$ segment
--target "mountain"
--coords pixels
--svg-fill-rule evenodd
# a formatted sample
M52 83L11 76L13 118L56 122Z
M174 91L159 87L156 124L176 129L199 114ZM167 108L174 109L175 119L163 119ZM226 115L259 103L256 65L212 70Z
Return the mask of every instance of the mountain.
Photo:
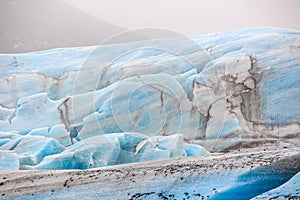
M88 15L65 2L61 0L42 0L44 1L34 0L19 1L17 0L6 0L4 1L0 1L0 25L0 53L12 53L29 52L49 49L53 48L81 46L96 45L119 33L126 31L126 29ZM114 42L131 41L144 39L145 37L129 33L121 39L115 39Z

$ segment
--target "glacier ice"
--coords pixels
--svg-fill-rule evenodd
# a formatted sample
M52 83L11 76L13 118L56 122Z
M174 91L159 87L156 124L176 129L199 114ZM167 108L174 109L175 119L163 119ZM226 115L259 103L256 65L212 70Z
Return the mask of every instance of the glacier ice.
M18 170L19 168L19 160L16 153L10 151L0 150L0 170Z
M210 151L225 151L229 149L258 144L258 140L262 143L278 139L288 145L298 145L300 122L300 78L300 34L296 31L272 28L252 28L190 37L143 41L128 43L86 47L54 49L45 51L19 54L0 54L1 71L0 76L0 149L17 155L20 169L79 169L184 156L208 156Z
M20 169L84 169L100 167L126 163L147 161L172 158L189 155L190 156L209 156L209 153L203 148L198 145L184 144L182 135L158 136L148 137L144 134L124 132L126 133L114 133L90 137L68 147L63 151L59 153L45 155L43 160L37 164L32 162L28 163L24 162L20 157Z
M184 146L183 136L179 134L167 136L163 136L141 137L140 134L136 136L136 133L125 133L124 138L121 144L121 150L120 155L118 160L118 164L128 163L135 162L148 161L160 159L164 159L177 157L186 155L186 150ZM206 155L201 153L201 156L208 156Z
M41 136L37 136L27 135L25 136L16 136L14 137L9 141L5 144L0 147L0 150L13 150L13 152L17 153L20 165L35 165L42 161L44 157L62 152L65 148L61 145L55 140L54 139Z
M185 151L187 156L208 156L210 155L208 151L206 149L199 145L191 144L186 144L185 142L184 147Z
M300 173L297 173L297 174L285 183L282 185L274 189L257 196L254 198L253 199L253 200L264 199L294 199L292 198L296 199L299 198L300 178Z
M261 148L249 149L242 149L238 152L232 151L220 156L202 157L181 157L174 159L163 160L152 162L137 163L85 170L54 170L10 171L0 171L0 183L2 198L6 200L11 199L82 199L136 199L148 199L152 200L161 199L248 199L254 198L261 199L277 198L280 199L298 199L299 195L299 169L300 165L299 148L295 149L280 149L263 147L266 149ZM138 134L129 134L137 138Z
M33 166L24 166L24 169L86 169L96 167L100 167L110 165L114 165L118 157L120 149L119 141L118 141L117 137L112 137L109 135L101 135L93 137L81 141L65 149L62 153L53 155L47 156L42 160L42 162L37 165Z

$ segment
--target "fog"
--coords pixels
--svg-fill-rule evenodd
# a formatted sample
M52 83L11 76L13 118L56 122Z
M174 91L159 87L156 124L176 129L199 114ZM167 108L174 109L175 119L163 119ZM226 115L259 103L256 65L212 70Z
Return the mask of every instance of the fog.
M175 37L179 35L195 35L213 32L217 32L246 27L255 27L259 26L278 27L300 30L300 13L298 10L300 7L300 1L296 0L191 0L73 0L0 0L0 53L16 53L43 50L53 48L94 45L105 43L110 43L132 41L153 38Z
M266 26L277 27L281 27L300 30L300 11L299 13L300 4L300 0L127 0L123 1L115 0L104 1L100 0L64 0L85 12L96 17L110 22L128 29L133 29L147 27L157 27L177 31L183 34L190 35L222 31L247 27Z

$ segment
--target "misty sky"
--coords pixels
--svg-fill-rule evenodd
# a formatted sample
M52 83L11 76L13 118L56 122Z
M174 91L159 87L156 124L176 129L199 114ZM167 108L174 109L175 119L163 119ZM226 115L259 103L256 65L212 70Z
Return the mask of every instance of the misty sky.
M187 35L191 35L235 29L245 27L264 26L281 27L300 30L300 11L299 13L300 4L300 0L103 0L64 0L81 10L100 19L110 22L130 30L133 29L148 27L156 27L179 32Z
M247 27L277 27L300 30L300 0L0 0L0 53L17 53L44 50L54 48L81 46L104 44L122 42L134 41L146 39L176 37L184 35L188 36L214 32L218 32Z

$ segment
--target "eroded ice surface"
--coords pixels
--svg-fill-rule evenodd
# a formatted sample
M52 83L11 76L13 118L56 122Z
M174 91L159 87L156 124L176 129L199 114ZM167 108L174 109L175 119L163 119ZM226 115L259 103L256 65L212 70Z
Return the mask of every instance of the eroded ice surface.
M26 199L99 199L104 200L117 199L124 200L133 199L137 200L146 199L152 200L163 199L219 199L226 200L230 199L247 200L257 196L260 199L267 199L279 197L278 199L299 199L299 178L300 159L299 148L279 149L277 146L251 149L243 149L239 151L233 151L220 156L202 157L179 157L166 160L119 165L87 170L73 170L67 171L63 170L37 171L39 170L27 171L21 170L17 173L14 171L0 171L1 188L2 198L7 200Z

